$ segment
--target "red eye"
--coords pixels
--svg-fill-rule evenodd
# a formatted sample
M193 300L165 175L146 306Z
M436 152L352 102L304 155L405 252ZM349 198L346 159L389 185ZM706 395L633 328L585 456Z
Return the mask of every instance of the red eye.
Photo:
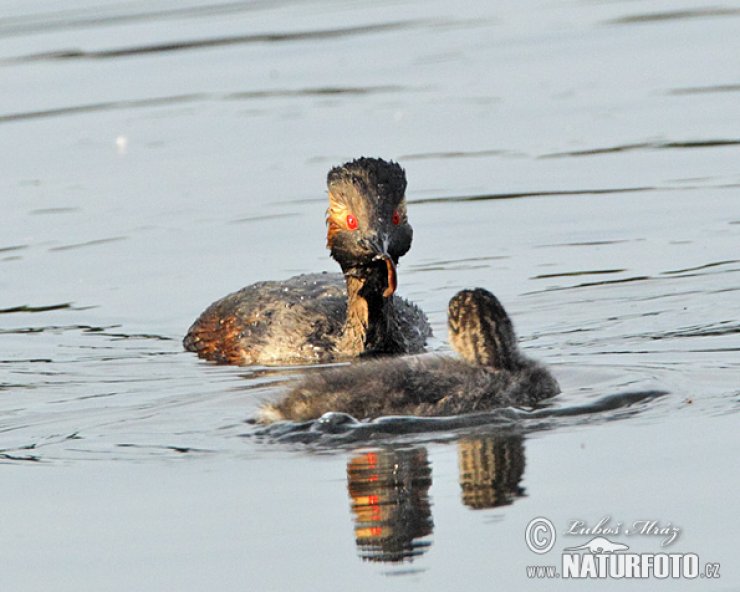
M392 215L392 222L394 225L398 225L400 223L401 219L399 212L395 209Z
M358 222L354 215L350 214L348 214L346 218L346 222L348 229L352 230L356 230L358 227Z

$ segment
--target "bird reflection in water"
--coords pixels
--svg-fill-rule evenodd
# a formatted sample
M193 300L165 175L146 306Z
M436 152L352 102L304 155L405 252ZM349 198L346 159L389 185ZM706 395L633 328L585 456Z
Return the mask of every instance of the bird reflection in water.
M424 553L432 543L423 539L432 533L433 525L428 491L432 483L430 466L425 448L408 448L404 449L382 449L364 452L351 457L347 466L348 487L355 524L355 537L360 557L366 561L396 563L410 561Z
M494 437L464 439L458 442L459 481L462 491L462 502L471 509L492 508L512 504L516 498L524 496L524 490L520 485L525 465L523 440L521 436L502 436Z
M431 468L425 447L388 448L365 451L352 456L347 465L348 491L355 523L355 538L359 556L366 561L394 563L409 562L424 554L432 544L430 538L434 527L429 492L432 482ZM466 438L458 442L459 481L462 491L462 502L471 509L493 508L508 505L525 494L520 484L525 465L523 437L513 435Z

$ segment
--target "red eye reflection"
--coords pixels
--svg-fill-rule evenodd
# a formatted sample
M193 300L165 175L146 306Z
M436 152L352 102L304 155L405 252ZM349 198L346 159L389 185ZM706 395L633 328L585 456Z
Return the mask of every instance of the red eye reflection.
M392 215L392 222L394 225L398 225L400 223L401 219L399 212L395 209Z
M356 230L358 227L358 222L354 215L350 214L348 214L346 218L346 222L348 229L352 230Z

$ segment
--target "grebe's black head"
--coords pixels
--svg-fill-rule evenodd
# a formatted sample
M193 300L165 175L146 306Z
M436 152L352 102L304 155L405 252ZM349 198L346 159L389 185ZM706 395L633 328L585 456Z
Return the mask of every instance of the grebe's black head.
M469 363L505 370L515 370L519 357L513 325L502 305L494 295L486 290L479 288L472 290L464 290L457 293L450 301L448 311L448 324L450 345Z
M409 250L412 240L412 229L408 222L405 198L406 180L404 170L396 163L374 158L363 157L334 168L328 173L329 206L327 213L327 246L331 251L331 255L341 266L345 274L365 275L371 268L384 268L387 279L382 295L389 298L395 291L397 283L396 268L399 258Z

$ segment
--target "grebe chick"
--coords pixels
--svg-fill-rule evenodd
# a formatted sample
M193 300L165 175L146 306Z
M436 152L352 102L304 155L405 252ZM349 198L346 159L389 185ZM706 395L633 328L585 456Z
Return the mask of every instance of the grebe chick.
M406 179L404 170L396 163L373 158L360 158L333 169L328 173L327 245L333 259L340 264L343 274L309 274L297 276L281 282L272 281L253 284L216 301L205 310L190 328L183 342L186 349L197 353L199 357L225 364L299 364L334 361L366 354L420 353L432 332L425 315L419 308L395 295L397 284L396 268L399 258L409 250L412 240L412 228L408 221L405 197Z
M360 420L390 415L443 416L474 412L509 406L531 406L541 400L560 393L558 383L544 367L519 353L512 323L498 299L487 290L479 289L459 291L450 301L448 323L450 343L462 359L440 356L418 356L378 360L314 372L308 375L279 402L262 406L256 420L263 424L281 420L303 421L317 418L330 411L346 413Z

